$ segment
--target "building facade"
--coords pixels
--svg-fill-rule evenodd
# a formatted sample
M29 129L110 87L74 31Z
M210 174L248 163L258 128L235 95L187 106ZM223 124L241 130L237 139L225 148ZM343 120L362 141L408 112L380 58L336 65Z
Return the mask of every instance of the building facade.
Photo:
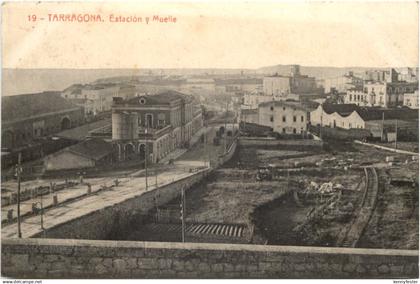
M317 91L317 86L315 77L309 77L305 75L300 75L300 69L299 65L293 65L291 68L291 74L288 76L284 76L276 74L272 76L268 76L263 78L263 91L266 95L279 96L291 93L296 94L301 94L312 93Z
M274 101L270 102L261 103L258 108L258 124L261 125L271 127L275 133L276 132L286 134L302 134L306 133L308 120L307 119L308 115L307 110L298 103L285 102L281 101Z
M419 91L417 90L413 93L405 93L403 96L403 105L412 109L419 109Z
M184 147L188 147L188 144L193 135L203 127L201 108L194 104L191 97L175 91L168 91L159 94L136 97L126 100L119 98L115 98L112 109L112 140L117 148L119 160L124 160L137 155L144 159L147 151L147 159L153 162L158 161L177 148Z
M121 84L108 83L104 84L98 83L100 84L93 84L81 85L79 84L73 85L63 91L61 95L64 98L75 104L84 108L87 115L96 115L101 112L110 111L112 106L113 101L113 97L121 97L125 99L132 97L134 97L137 93L135 86L131 85Z
M365 123L361 116L355 111L358 109L356 104L324 104L318 106L318 108L310 113L310 121L311 125L316 126L335 128L349 129L356 128L365 128Z
M113 148L111 144L99 139L89 139L63 149L44 158L44 163L46 171L69 170L77 170L112 165L114 158Z
M363 79L358 77L354 76L353 72L349 72L349 73L342 76L340 76L332 78L328 78L324 79L323 85L325 94L326 93L330 93L333 89L340 93L345 93L349 90L351 89L358 90L362 90L363 86Z
M244 94L258 91L262 90L263 80L258 78L236 78L232 79L215 79L215 89L217 94L233 94L240 93Z
M246 109L257 109L260 103L268 102L272 101L299 100L300 96L295 94L287 93L289 94L277 95L267 95L263 93L248 93L250 94L245 94L243 98L243 103L241 107L241 108Z
M404 94L413 93L418 90L418 83L414 82L400 82L365 82L363 87L363 91L353 90L348 90L344 98L344 103L352 104L356 104L360 106L368 106L391 107L401 106L404 105Z
M354 104L326 104L318 106L318 108L310 113L310 121L311 125L331 128L352 129L365 129L369 131L372 137L379 137L383 138L385 125L386 126L392 125L391 130L395 132L395 127L398 127L399 131L403 131L410 128L410 132L415 133L415 129L418 129L418 113L416 110L406 109L392 109L373 107L360 107Z
M26 145L35 139L44 137L82 124L85 120L83 108L75 105L67 101L61 97L59 92L43 92L45 93L30 94L11 96L6 96L2 97L2 148L7 148L12 149Z

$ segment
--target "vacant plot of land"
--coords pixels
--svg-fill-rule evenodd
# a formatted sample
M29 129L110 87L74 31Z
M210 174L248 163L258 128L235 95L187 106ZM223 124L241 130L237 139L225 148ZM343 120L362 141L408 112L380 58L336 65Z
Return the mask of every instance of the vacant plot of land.
M289 179L298 181L301 187L297 192L296 195L290 194L285 197L274 200L258 208L253 215L253 219L256 225L254 240L255 243L265 243L275 245L305 245L334 246L339 235L345 224L351 221L363 193L360 189L363 185L361 181L363 177L361 172L356 171L344 173L325 174L321 171L312 171L309 178L305 172L300 173L296 173ZM331 184L333 188L331 192L322 193L323 184ZM320 214L315 214L318 210Z
M244 223L249 224L249 216L256 207L269 201L277 198L283 195L287 192L287 184L284 182L263 182L259 183L255 182L231 182L227 176L226 179L206 184L201 185L197 188L188 191L187 196L187 222L208 223Z
M406 182L393 182L390 184L384 184L383 189L378 199L376 208L371 219L368 227L360 242L360 246L378 248L401 249L418 249L419 235L419 231L418 224L419 220L418 203L419 198L418 193L418 186L408 181ZM406 177L399 171L388 171L387 175L383 179L398 179ZM410 173L408 166L406 170L408 177Z

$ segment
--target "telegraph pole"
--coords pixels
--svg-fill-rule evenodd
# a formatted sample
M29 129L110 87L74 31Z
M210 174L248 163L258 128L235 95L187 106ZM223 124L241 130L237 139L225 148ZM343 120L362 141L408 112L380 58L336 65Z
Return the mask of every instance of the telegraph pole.
M226 148L227 142L227 127L228 111L228 104L229 104L227 101L226 106L226 111L224 123L224 149L223 153L225 154L227 150Z
M181 201L180 205L181 209L181 214L182 236L182 242L185 242L185 215L186 211L185 196L185 189L183 186L181 189Z
M321 112L320 123L319 136L322 141L322 135L323 119L323 114L324 110L322 104L321 107Z
M16 172L18 185L17 198L17 212L18 230L18 238L22 238L21 225L20 205L21 199L20 201L21 182L21 175L22 171L21 160L21 153L19 153L18 156L18 163L16 166Z
M398 129L398 119L396 119L395 122L395 149L397 149L397 143Z
M158 164L156 161L155 170L155 179L156 189L158 186Z
M384 134L384 112L382 112L382 124L381 128L382 126L381 131L381 143L384 139L384 136L383 138Z
M40 205L41 209L40 213L41 217L40 215L41 223L41 229L43 232L44 238L45 236L45 232L43 218L44 211L43 204L43 196L41 193L40 198Z
M147 137L148 133L147 122L146 120L145 139L145 181L146 191L148 191L148 174L147 167L148 151L148 142Z

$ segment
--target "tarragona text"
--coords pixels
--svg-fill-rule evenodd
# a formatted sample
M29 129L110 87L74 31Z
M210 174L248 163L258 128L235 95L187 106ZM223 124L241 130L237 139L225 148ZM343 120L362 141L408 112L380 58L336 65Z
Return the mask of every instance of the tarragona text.
M114 23L144 23L148 24L149 22L172 23L177 23L177 18L173 16L166 16L154 15L149 17L137 16L130 15L130 16L119 15L111 14L107 16L104 16L100 14L48 14L48 21L53 22L103 22L108 21Z

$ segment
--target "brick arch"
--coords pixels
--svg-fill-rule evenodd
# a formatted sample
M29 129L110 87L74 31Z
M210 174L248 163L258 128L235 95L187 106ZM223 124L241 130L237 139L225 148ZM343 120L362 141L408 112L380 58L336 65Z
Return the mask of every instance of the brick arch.
M62 117L62 118L60 122L60 129L63 130L71 128L71 121L69 117L70 116L66 116Z

